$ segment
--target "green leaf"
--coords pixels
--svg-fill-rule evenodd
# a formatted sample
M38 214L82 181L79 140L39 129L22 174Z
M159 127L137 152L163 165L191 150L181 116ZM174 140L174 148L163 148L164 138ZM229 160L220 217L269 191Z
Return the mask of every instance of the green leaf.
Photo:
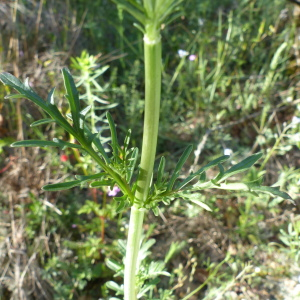
M4 72L0 74L0 81L2 81L4 85L6 85L13 88L19 92L25 98L29 99L39 106L45 110L47 110L47 106L44 100L35 93L29 85L28 83L23 84L21 81L14 76L8 73Z
M127 165L126 177L126 181L129 183L131 181L135 168L138 157L139 150L136 146L133 151L129 160L130 160L128 166Z
M147 19L146 15L142 12L140 11L143 10L144 12L143 6L142 8L139 4L138 9L136 5L134 6L127 2L128 1L116 0L111 0L116 3L118 7L125 10L129 13L135 18L142 24L145 24L146 19ZM136 4L138 5L137 2Z
M209 169L222 163L227 160L231 156L225 155L224 155L212 161L206 165L204 166L194 173L190 174L178 187L178 189L181 189L183 187L198 176L200 175L200 176Z
M270 195L274 197L278 196L286 200L289 200L293 202L293 199L285 192L280 191L278 187L258 186L260 185L258 185L261 180L261 179L256 180L258 181L239 183L221 183L217 185L212 182L213 181L202 183L198 183L194 185L193 186L191 190L200 190L204 189L213 188L227 190L231 190L248 192L253 193L256 195L256 193L265 193Z
M71 181L62 183L52 184L43 186L42 190L43 189L45 191L55 191L66 190L80 185L83 182L80 180L74 180L76 181Z
M22 94L12 94L5 96L5 99L16 99L23 98L27 98L26 95Z
M215 179L218 183L223 181L229 177L235 175L235 174L243 172L247 170L257 161L261 158L263 154L262 153L258 153L248 157L239 163L235 165L223 173L224 174L220 173Z
M74 130L61 114L60 112L54 104L50 102L45 102L42 98L37 95L29 85L27 79L24 84L18 79L12 75L4 72L0 74L0 80L6 85L18 91L21 95L30 100L40 107L46 112L62 127L68 132L76 137L76 133ZM54 89L51 93L53 94Z
M119 294L123 294L124 292L123 293L123 288L122 288L116 283L112 281L108 281L107 283L106 281L106 285L108 288L117 292L117 296Z
M42 119L34 122L29 126L32 127L33 127L45 124L47 124L55 122L55 120L48 118L44 119Z
M90 186L91 187L95 188L100 187L107 186L111 186L113 182L111 181L113 180L104 180L100 181L96 181L91 183Z
M18 141L11 144L11 147L48 147L46 146L61 147L59 148L63 147L61 145L57 143L52 141L30 140L25 140L23 141Z
M160 186L162 182L164 173L165 165L165 158L163 155L160 160L159 167L158 166L158 171L156 183L157 186Z
M173 173L169 182L167 189L167 191L171 190L173 186L176 179L178 178L179 174L180 171L186 161L190 155L193 149L193 146L191 145L189 145L185 150L184 152L180 158L176 165Z
M115 272L116 272L120 271L123 267L122 265L115 260L109 258L109 259L106 260L106 264L108 268L109 268Z
M47 98L47 102L52 105L56 104L54 102L54 96L55 88L56 87L52 88L48 94Z
M58 144L59 144L62 149L69 148L74 148L84 150L81 146L81 145L76 144L67 142L64 141L56 138L53 138L53 141Z
M75 175L75 178L82 181L82 182L84 181L88 181L101 178L107 174L102 172L100 173L99 173L92 175L84 176L86 175Z
M118 214L122 212L126 207L126 202L125 201L121 201L121 203L120 201L116 209L116 213Z
M290 195L285 192L279 190L279 187L260 186L255 186L257 187L253 187L250 189L257 192L261 192L269 194L274 197L276 197L277 196L286 200L290 200L294 203L293 199L290 196Z
M108 120L111 134L111 145L113 150L113 154L115 158L118 158L118 144L116 128L115 124L111 115L108 111L106 114L107 120Z
M80 132L81 131L80 124L80 104L78 92L72 76L67 68L63 68L62 71L65 87L67 93L66 97L69 103L73 121L75 129Z

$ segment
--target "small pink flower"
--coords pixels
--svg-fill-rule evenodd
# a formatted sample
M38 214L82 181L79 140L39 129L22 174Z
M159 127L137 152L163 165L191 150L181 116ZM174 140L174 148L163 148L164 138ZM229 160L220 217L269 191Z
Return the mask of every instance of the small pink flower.
M59 156L61 157L60 158L61 162L65 162L69 160L69 159L68 155L63 154Z
M113 197L117 195L120 191L119 187L116 186L115 185L111 191L110 187L108 187L108 191L107 195L111 197Z
M191 54L189 57L190 62L191 61L195 61L197 57L195 54Z

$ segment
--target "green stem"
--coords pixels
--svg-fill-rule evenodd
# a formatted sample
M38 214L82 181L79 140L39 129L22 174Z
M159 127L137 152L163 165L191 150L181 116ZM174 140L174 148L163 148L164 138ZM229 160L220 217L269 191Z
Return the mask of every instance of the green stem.
M131 215L130 220L126 254L124 278L124 300L137 300L136 280L138 253L139 252L144 214L143 205L147 198L152 177L155 157L157 144L159 121L159 115L161 91L161 38L159 34L154 34L152 30L149 35L144 36L145 79L145 101L144 124L144 128L141 159L139 176L137 182L137 189L135 195L135 203L131 210Z
M139 251L142 232L142 228L145 209L141 208L139 209L132 205L131 211L127 243L126 254L125 266L124 277L124 300L133 300L137 299L137 294L136 279L138 255Z

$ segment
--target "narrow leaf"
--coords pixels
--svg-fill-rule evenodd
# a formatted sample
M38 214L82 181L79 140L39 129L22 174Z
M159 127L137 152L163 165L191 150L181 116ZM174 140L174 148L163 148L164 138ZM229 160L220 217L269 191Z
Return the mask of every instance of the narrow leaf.
M29 99L42 108L47 111L47 107L45 101L40 97L31 89L29 85L23 84L18 78L8 73L4 72L0 74L0 79L3 83L3 84L15 89L16 90L26 98Z
M66 190L80 185L82 181L80 180L74 180L76 181L71 181L62 183L52 184L43 186L42 190L43 189L45 191L55 191Z
M175 167L175 169L172 175L167 188L168 191L172 189L173 186L176 179L178 178L179 174L180 171L182 167L188 158L192 151L193 147L192 145L189 145L185 150L184 152L177 163Z
M26 95L22 94L12 94L5 96L5 99L16 99L23 98L27 98Z
M201 175L209 169L222 163L227 160L230 156L226 155L224 155L212 161L206 165L204 166L194 173L189 175L178 187L178 189L180 189L184 187L187 184L198 176Z
M165 158L163 155L160 160L159 166L158 169L157 179L156 184L159 186L162 182L164 173L165 165Z
M96 181L91 183L90 186L91 187L95 188L100 187L107 186L111 186L113 182L111 181L113 180L104 180L100 181Z
M67 93L66 97L69 103L73 121L75 129L76 129L80 132L80 105L78 91L77 91L75 83L72 76L67 68L63 68L62 71L65 87Z
M113 151L114 156L117 157L118 157L118 144L116 128L115 124L111 115L108 111L106 114L110 129L111 135L111 144Z
M55 88L56 87L52 88L50 92L48 93L47 100L48 103L53 105L55 104L54 101L54 94Z
M84 150L81 146L81 145L76 144L67 142L56 138L53 138L53 141L56 143L60 145L60 147L64 149L65 148L74 148Z
M229 177L247 170L257 161L261 158L263 154L262 153L258 153L248 157L239 163L230 168L229 170L225 171L221 178L218 178L218 182L219 182L223 181Z
M126 181L129 183L131 181L135 168L138 156L139 150L137 147L133 150L128 167L127 176Z
M29 126L32 127L33 127L45 124L47 124L55 122L55 120L48 118L44 119L42 119L34 122Z
M51 141L32 140L31 140L26 140L22 141L18 141L11 144L11 147L44 147L51 146L58 147L62 147L61 145L55 142Z

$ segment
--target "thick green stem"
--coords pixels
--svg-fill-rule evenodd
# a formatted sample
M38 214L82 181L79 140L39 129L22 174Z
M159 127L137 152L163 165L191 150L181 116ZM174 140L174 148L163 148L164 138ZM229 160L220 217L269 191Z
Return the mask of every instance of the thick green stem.
M136 201L138 205L144 203L147 197L150 184L152 177L154 163L156 151L158 131L159 121L159 115L161 91L161 45L160 36L158 36L156 40L150 40L146 34L144 38L145 76L145 99L144 122L144 127L142 149L140 171L137 183Z
M124 300L136 300L137 298L136 280L137 266L138 255L139 251L141 238L144 213L145 209L141 208L140 209L133 206L131 209L130 222L127 242L126 257L125 263L124 282Z
M155 35L151 34L144 37L145 76L145 100L144 127L141 160L139 176L137 182L137 189L135 195L135 203L131 210L125 265L124 279L124 300L137 300L136 281L138 253L140 246L144 213L143 205L147 198L152 177L157 144L159 121L159 115L161 91L161 40L160 35Z

